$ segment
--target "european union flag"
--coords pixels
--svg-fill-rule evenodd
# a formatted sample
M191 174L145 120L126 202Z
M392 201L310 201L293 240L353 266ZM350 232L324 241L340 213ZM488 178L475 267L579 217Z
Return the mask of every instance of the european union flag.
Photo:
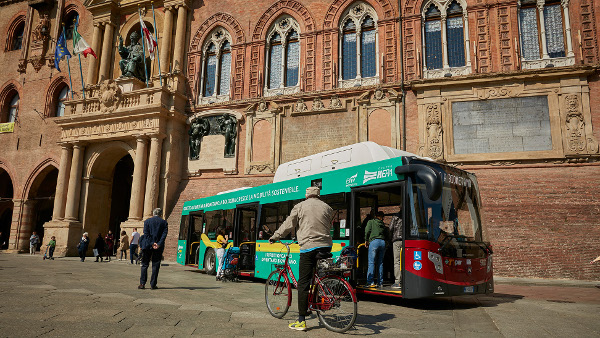
M72 56L71 55L67 48L65 35L63 31L59 37L56 46L54 64L55 62L55 67L59 72L61 71L59 67L59 61L64 57L70 58Z

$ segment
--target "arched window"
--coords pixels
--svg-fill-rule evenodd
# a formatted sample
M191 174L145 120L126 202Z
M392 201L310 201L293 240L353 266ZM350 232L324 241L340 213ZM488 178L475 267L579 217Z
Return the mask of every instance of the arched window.
M558 0L526 0L520 2L519 15L519 25L521 45L521 54L523 69L540 68L545 67L551 64L554 66L565 66L574 64L574 56L570 34L570 25L568 5L568 1L562 3ZM526 62L534 60L536 62Z
M281 94L291 94L299 91L299 74L300 57L299 24L290 16L284 15L273 24L268 34L267 45L267 69L265 73L265 87L264 96L269 96Z
M230 89L231 63L232 59L231 54L231 38L227 31L221 28L218 28L209 35L204 44L202 60L202 85L200 89L199 102L201 104L221 102L229 100Z
M7 122L15 122L18 116L20 98L18 93L15 93L12 97L9 102L8 109L8 117Z
M470 64L467 14L464 6L455 0L448 3L435 0L425 3L423 14L423 48L424 52L423 65L425 78L437 78L445 76L462 75L471 73Z
M65 35L67 40L68 40L72 39L73 35L74 28L74 24L77 20L78 22L79 14L75 11L70 11L66 16L64 20L65 28Z
M377 17L373 8L366 4L361 2L357 2L346 10L342 17L340 29L340 59L339 63L340 67L339 77L340 87L348 87L364 85L370 85L378 83L378 66L377 37Z
M56 117L60 117L64 116L65 108L65 103L68 99L69 87L65 85L59 93L56 99L56 104L55 115Z
M9 51L20 50L22 47L24 31L25 26L24 17L17 22L13 29L10 29L7 44L7 50Z

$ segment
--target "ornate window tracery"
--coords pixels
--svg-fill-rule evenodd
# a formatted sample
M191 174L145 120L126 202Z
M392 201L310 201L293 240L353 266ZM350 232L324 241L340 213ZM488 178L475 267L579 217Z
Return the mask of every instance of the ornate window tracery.
M378 67L379 61L377 43L378 39L377 26L377 16L375 10L370 6L362 2L358 2L348 8L340 21L340 35L339 86L343 88L364 85L371 85L379 83L379 74Z
M212 32L205 41L202 56L202 69L200 94L198 100L200 104L229 101L230 97L231 57L231 37L225 29L219 27Z
M71 40L73 38L74 24L75 22L79 20L79 14L75 11L70 11L65 17L64 21L65 27L64 25L65 32L65 36L67 40Z
M53 114L57 117L63 117L65 112L65 103L68 99L69 87L65 85L60 91L57 96L56 101L56 105L55 114Z
M542 68L550 66L566 66L575 64L570 31L569 8L568 10L569 1L551 0L526 0L519 2L519 27L521 47L521 61L523 69L531 69Z
M284 15L274 22L267 36L266 53L267 58L266 63L264 96L269 96L294 93L299 92L300 88L299 84L300 70L300 49L299 34L300 30L297 21L288 15Z
M7 41L5 49L7 51L11 51L20 50L22 47L23 39L25 24L25 16L21 16L14 20L10 26L7 37Z
M19 108L20 98L18 93L14 93L8 102L9 102L7 106L7 122L11 123L12 122L16 122L18 115Z
M468 27L468 20L466 8L466 4L459 0L446 1L430 0L425 3L422 14L423 20L423 48L424 52L423 65L425 78L438 78L446 76L465 75L471 72L471 64L469 50Z

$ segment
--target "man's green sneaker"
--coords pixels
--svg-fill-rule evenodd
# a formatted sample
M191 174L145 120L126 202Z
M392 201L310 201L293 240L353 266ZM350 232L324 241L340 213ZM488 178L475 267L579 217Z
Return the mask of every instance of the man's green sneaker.
M307 330L306 321L298 322L300 321L296 321L293 323L289 324L289 328L294 330L298 330L303 331Z

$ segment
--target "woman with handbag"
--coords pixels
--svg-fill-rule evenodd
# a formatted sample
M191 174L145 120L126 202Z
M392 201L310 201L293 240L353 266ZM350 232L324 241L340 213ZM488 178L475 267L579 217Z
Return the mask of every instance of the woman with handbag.
M118 260L127 260L127 250L129 247L129 241L127 233L123 230L121 233L119 250L120 252L120 259Z
M218 230L217 243L221 245L221 247L217 249L218 268L217 273L216 280L220 280L222 275L225 252L225 248L226 248L228 243L228 239L223 229Z

